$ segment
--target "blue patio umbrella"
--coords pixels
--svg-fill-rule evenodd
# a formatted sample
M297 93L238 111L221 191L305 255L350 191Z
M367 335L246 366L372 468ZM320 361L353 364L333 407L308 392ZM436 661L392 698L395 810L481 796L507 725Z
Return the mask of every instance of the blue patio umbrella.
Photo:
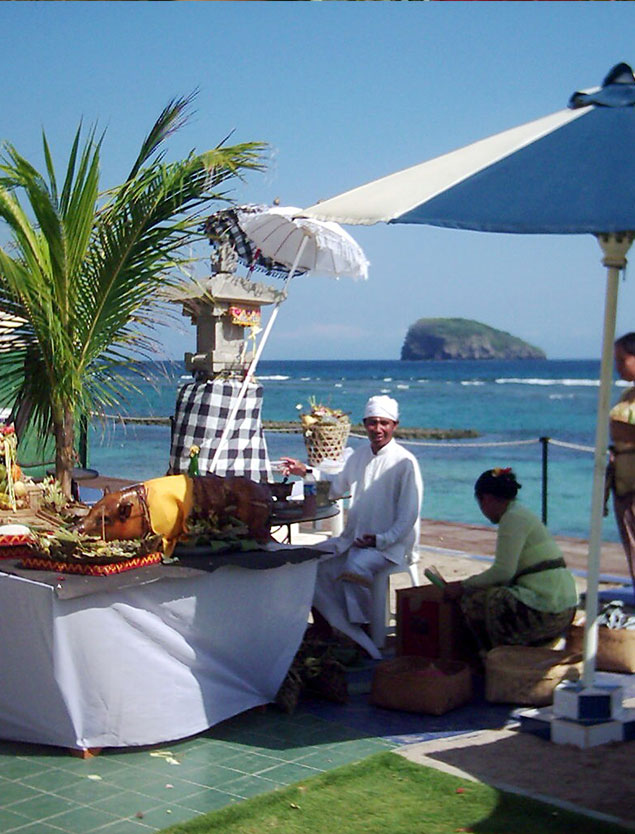
M600 88L572 94L567 108L315 204L302 212L305 216L348 224L409 223L480 231L527 234L595 234L604 252L607 275L600 386L598 401L588 563L583 685L593 684L597 643L597 607L606 458L619 271L626 266L626 254L635 235L635 79L631 67L621 62L610 71Z

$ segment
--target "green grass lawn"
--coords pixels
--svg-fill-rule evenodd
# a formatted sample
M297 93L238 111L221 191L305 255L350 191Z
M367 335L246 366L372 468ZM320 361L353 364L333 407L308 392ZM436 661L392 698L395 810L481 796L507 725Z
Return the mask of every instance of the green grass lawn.
M445 834L449 832L472 832L480 834L619 834L628 829L563 810L556 807L453 776L415 764L391 752L374 754L360 762L344 766L285 788L240 803L164 830L163 834L207 834L215 831L224 834L339 834Z

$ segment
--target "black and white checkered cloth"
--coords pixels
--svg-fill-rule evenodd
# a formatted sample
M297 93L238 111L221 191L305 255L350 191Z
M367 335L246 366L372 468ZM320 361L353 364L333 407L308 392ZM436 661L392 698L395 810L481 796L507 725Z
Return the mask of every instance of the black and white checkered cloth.
M288 275L291 267L264 256L243 230L240 221L241 215L258 213L267 210L266 206L249 205L221 210L208 217L204 224L203 229L211 244L215 248L224 242L230 243L241 262L251 270L255 269L264 272L273 277L283 278ZM296 268L295 275L304 274L305 270Z
M186 383L180 390L177 400L172 435L170 462L170 471L174 474L187 473L192 445L199 446L199 473L203 475L209 472L215 450L242 384L240 380L218 380ZM261 413L263 390L261 385L250 383L236 415L233 425L214 470L215 474L245 476L255 481L272 481L272 474L261 419Z

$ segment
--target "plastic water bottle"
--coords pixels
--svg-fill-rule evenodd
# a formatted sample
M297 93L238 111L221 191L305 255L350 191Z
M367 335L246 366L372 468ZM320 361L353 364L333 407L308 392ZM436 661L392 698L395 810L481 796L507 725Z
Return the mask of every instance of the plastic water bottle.
M316 512L317 506L317 485L312 469L307 468L303 481L304 508L305 514L310 515Z

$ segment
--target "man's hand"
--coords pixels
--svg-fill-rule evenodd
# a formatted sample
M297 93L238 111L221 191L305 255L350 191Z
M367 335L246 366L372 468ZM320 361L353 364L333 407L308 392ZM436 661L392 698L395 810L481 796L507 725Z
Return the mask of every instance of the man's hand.
M369 534L364 534L354 540L353 545L358 548L376 548L376 536Z
M285 457L281 458L281 471L284 476L295 475L302 477L306 476L307 469L306 465L300 461L296 459Z

